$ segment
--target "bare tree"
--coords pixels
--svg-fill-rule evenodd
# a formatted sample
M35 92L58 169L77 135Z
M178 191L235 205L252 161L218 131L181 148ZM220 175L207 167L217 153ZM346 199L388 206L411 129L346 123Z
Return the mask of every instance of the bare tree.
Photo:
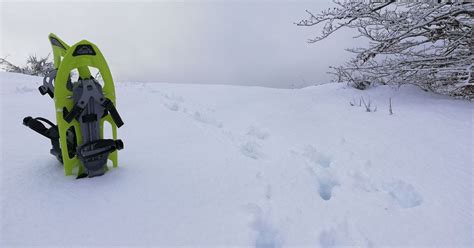
M0 65L5 71L10 72L32 75L44 76L50 70L54 69L53 63L49 59L49 54L45 57L39 57L35 55L30 55L27 59L25 66L18 66L13 64L4 58L0 58Z
M24 72L24 68L15 65L10 62L4 58L0 58L0 64L2 67L2 69L8 72L22 73L25 74Z
M474 80L472 74L474 62L473 47L474 4L470 1L427 1L378 0L366 1L334 1L336 7L325 10L317 14L307 11L309 17L297 23L298 26L322 26L322 31L320 35L309 40L310 43L318 42L328 37L338 30L345 27L358 30L358 34L355 38L363 37L369 40L368 47L346 49L357 56L341 66L331 67L338 82L347 82L358 89L364 89L373 84L387 84L391 85L414 84L426 90L444 94L469 98L474 98Z

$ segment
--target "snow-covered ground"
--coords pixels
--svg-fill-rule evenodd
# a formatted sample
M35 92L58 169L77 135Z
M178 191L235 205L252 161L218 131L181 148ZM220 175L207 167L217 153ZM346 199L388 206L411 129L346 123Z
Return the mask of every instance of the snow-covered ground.
M5 247L40 245L65 247L74 245L95 246L254 246L259 247L330 246L431 246L448 247L473 245L473 103L434 95L409 86L396 90L384 86L362 92L336 83L296 90L214 85L198 85L117 83L118 108L126 124L118 131L125 144L125 149L119 152L119 167L101 177L77 180L73 177L65 177L61 166L49 152L50 142L22 125L24 116L42 116L55 121L53 101L47 96L41 96L36 90L42 78L1 72L1 141L0 178L1 215L0 246ZM360 95L377 107L377 112L367 113L363 107L349 105L354 98L357 106ZM388 97L392 98L394 115L388 115Z

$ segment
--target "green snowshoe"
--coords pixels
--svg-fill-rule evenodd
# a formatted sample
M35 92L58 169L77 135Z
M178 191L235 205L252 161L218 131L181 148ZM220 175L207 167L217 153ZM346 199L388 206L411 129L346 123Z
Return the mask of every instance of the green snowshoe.
M108 169L107 162L111 160L113 167L118 167L117 150L123 149L123 142L117 138L117 127L123 126L123 122L115 107L116 102L114 82L106 61L99 49L91 42L83 40L70 47L55 35L50 33L49 39L53 49L55 69L47 74L44 78L43 83L39 88L40 94L47 94L54 99L56 112L57 125L43 118L26 117L23 122L27 126L50 139L53 146L51 153L57 157L64 165L65 175L72 175L77 167L77 178L99 176L104 174ZM110 123L113 139L104 139L104 122ZM103 79L103 85L92 76L89 68L96 68ZM78 80L73 82L71 76L73 69L78 71ZM50 127L46 128L43 123L47 123Z

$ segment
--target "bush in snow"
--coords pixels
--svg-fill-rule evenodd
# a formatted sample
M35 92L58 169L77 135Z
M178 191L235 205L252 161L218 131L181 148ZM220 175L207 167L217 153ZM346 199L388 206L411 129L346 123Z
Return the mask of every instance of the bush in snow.
M49 60L49 54L45 57L39 57L36 55L30 55L27 59L25 66L18 66L13 64L4 58L0 58L0 65L2 69L8 72L20 73L25 74L32 75L43 76L50 70L54 69L53 62Z
M359 100L358 105L354 99L348 103L352 106L355 106L362 107L362 102L364 107L366 111L367 112L376 112L377 110L377 106L373 106L370 97L369 98L367 102L365 98L364 100L364 97L360 97ZM391 108L391 97L390 100L390 112L392 115Z
M336 7L314 14L307 10L309 17L296 24L300 26L322 26L321 35L309 40L310 44L321 41L343 27L352 28L358 31L357 37L363 37L369 40L369 46L362 48L352 48L347 50L357 55L345 64L337 67L332 67L337 82L346 82L358 89L364 89L374 84L402 85L407 83L416 85L427 91L474 99L474 81L472 73L474 63L472 31L474 24L474 4L470 1L414 1L386 0L384 1L335 1Z

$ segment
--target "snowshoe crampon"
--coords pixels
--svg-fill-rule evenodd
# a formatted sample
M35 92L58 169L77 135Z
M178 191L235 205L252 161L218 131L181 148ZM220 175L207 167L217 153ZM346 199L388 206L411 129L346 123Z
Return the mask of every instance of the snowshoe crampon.
M113 79L105 59L97 46L88 41L83 40L70 47L54 34L50 34L49 39L53 49L55 69L47 73L39 90L42 95L48 94L54 100L56 113L57 125L41 117L36 118L28 117L24 118L23 124L35 131L50 139L53 147L50 152L64 165L65 175L71 175L77 171L77 178L99 176L104 174L108 169L107 162L111 161L114 168L118 166L117 150L123 149L123 142L117 138L117 128L124 124L116 108L115 89ZM104 122L109 122L113 139L104 139ZM101 76L102 83L91 75L91 68L95 68ZM77 71L77 81L72 80L73 71ZM48 124L47 128L43 123Z

